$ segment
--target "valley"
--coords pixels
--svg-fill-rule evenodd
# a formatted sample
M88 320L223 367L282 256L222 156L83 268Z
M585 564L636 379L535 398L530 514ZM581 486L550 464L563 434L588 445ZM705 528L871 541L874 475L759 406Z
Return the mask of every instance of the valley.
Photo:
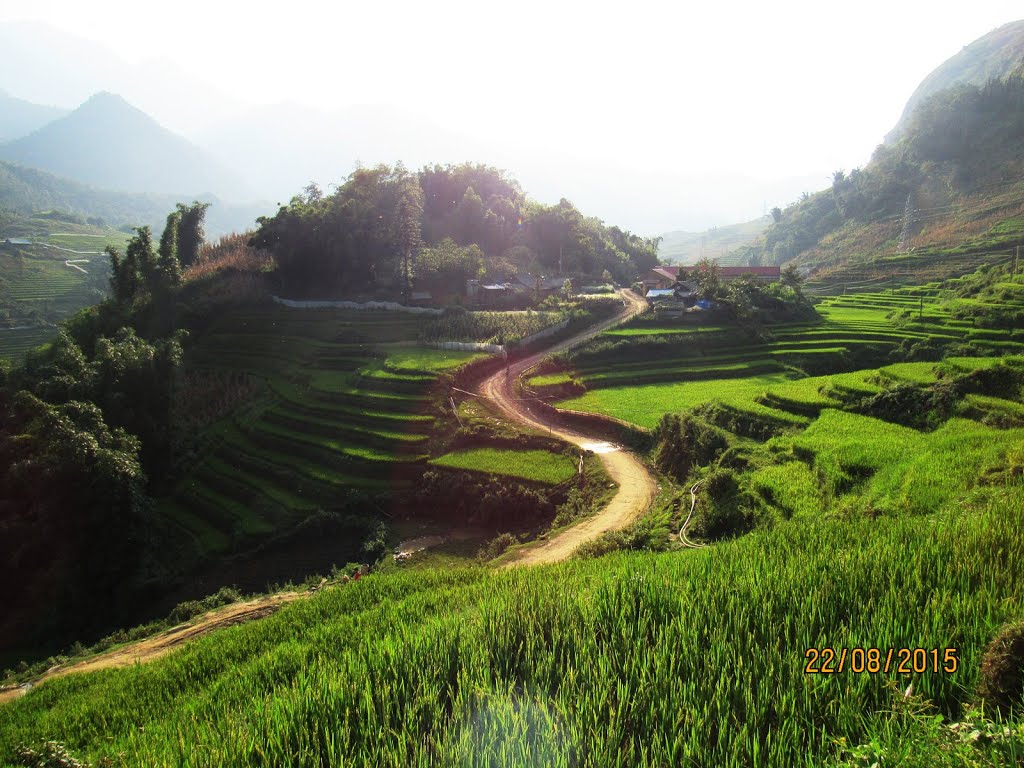
M875 55L837 56L836 32L815 15L815 46L798 43L789 9L750 10L727 38L696 21L684 47L659 37L671 24L629 26L639 8L614 18L562 19L553 7L517 37L570 58L555 67L490 55L519 16L468 37L439 10L388 18L389 48L363 49L376 7L362 7L302 32L303 54L287 60L289 25L303 10L277 14L256 102L214 95L188 74L152 90L109 72L128 61L95 43L52 53L60 106L0 91L0 691L0 768L197 765L208 766L826 766L830 768L999 768L1024 764L1024 20L951 47L865 164L812 174L810 158L846 158L849 135L907 98L906 63L888 59L898 30L904 60L956 40L985 9L974 6L938 41L942 15L887 7L884 26L845 9L842 32ZM178 47L199 58L206 21L184 7L152 26L146 50L188 16ZM0 60L34 56L45 31L0 19ZM252 14L215 45L244 69L266 20ZM524 159L518 176L482 161L447 162L449 150ZM747 207L751 189L790 190L802 174L820 189ZM134 104L139 98L163 117L208 112L179 135ZM284 76L289 97L319 84L319 101L276 103ZM661 238L623 228L674 214ZM623 93L656 115L623 117ZM596 200L619 199L612 224ZM709 228L712 207L737 213ZM482 41L490 58L465 67ZM126 100L108 82L136 88Z

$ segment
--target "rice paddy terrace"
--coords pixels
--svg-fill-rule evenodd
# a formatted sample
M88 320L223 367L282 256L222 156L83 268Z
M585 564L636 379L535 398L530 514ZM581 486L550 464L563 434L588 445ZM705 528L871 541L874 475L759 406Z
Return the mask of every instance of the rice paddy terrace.
M959 356L1024 354L1024 334L1021 330L980 328L970 319L957 319L953 312L987 300L983 298L947 300L934 285L931 289L902 289L827 298L817 308L823 319L819 322L770 326L768 340L747 339L734 328L722 326L702 327L658 322L646 317L607 333L572 358L569 372L534 377L530 383L537 390L574 380L586 387L586 393L560 402L562 407L603 413L652 429L664 414L690 408L714 400L751 406L757 394L811 374L874 367L895 351L921 345L922 350L934 341L960 350ZM1024 283L1010 282L1000 306L1024 308ZM802 424L803 415L778 409L778 419Z
M16 362L28 351L53 338L59 322L81 308L98 302L105 294L109 271L108 258L100 253L107 244L123 246L126 236L121 233L98 235L68 233L31 238L11 238L13 242L0 242L0 309L3 321L0 327L0 357Z
M988 393L968 391L943 422L924 430L855 412L857 404L901 384L926 385L1004 364L1024 368L1024 334L1012 328L981 328L957 315L988 302L1010 312L1024 307L1020 282L997 283L974 299L945 299L936 291L891 291L834 297L819 305L822 323L773 327L768 342L746 342L734 329L670 327L646 318L610 332L570 361L571 369L532 378L530 385L538 392L561 393L560 407L606 414L653 430L665 414L697 409L702 416L727 431L730 443L746 455L745 484L770 508L785 516L853 507L917 512L934 511L954 502L969 489L1023 461L1024 411L1019 392ZM908 351L929 358L921 361L886 363L893 354L906 360ZM565 399L565 387L573 382L587 391Z
M437 380L487 353L436 349L418 345L421 338L492 342L498 337L510 343L562 320L558 313L463 313L452 316L426 316L400 312L270 307L224 316L190 348L175 421L182 432L183 457L160 504L163 514L186 533L200 556L227 552L290 528L321 510L348 510L362 518L361 526L375 525L393 493L404 491L428 464L441 471L462 470L549 485L562 484L577 473L574 459L548 450L521 451L483 446L437 456L442 447L430 442L442 419L454 420Z
M202 552L221 552L244 537L265 535L304 518L316 510L334 507L351 491L371 493L404 486L409 468L427 459L426 441L441 410L428 396L439 375L481 356L477 353L437 350L411 346L421 320L417 316L396 312L353 312L278 309L232 315L215 326L192 350L187 361L195 403L186 398L180 406L186 425L191 414L204 421L202 410L214 391L228 407L205 416L206 425L192 423L200 429L187 458L175 474L182 478L163 503L163 511L189 532Z
M1019 724L1016 738L963 740L929 716L939 742L921 743L918 720L908 717L903 693L910 684L952 722L970 721L963 711L977 683L983 649L1001 623L1016 617L1024 571L1020 527L1024 520L1024 497L1019 486L973 502L967 514L793 521L709 548L661 554L628 553L534 569L437 569L379 574L293 602L269 618L210 634L153 663L54 679L2 707L0 765L15 765L16 746L58 739L78 759L124 765L537 766L848 766L870 764L850 756L855 745L871 744L859 753L914 765L1019 765L1022 758ZM806 648L837 647L957 648L955 672L805 674ZM974 760L932 762L930 750L969 749Z

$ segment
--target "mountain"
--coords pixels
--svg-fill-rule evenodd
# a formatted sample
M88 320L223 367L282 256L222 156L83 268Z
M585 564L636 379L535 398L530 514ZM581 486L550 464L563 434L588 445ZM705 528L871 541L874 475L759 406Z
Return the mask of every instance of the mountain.
M255 196L234 174L221 166L210 155L165 128L117 95L104 92L95 95L71 113L46 125L27 136L0 146L0 158L27 166L38 168L84 183L108 189L147 193L174 193L180 195L214 194L231 199L250 199Z
M684 265L691 265L705 257L725 263L722 259L727 259L727 254L755 240L768 226L771 221L769 217L761 217L747 222L713 228L698 232L674 231L662 235L658 251L659 260L665 263Z
M933 71L924 79L911 96L898 123L886 137L886 143L892 144L902 137L907 124L915 110L930 97L942 91L959 84L980 86L993 79L1001 80L1010 77L1024 77L1024 19L1003 25L968 45Z
M56 107L40 105L11 96L6 92L0 89L0 142L8 141L22 137L67 114L67 110Z
M241 105L234 96L166 60L152 58L131 62L109 47L43 23L27 21L0 22L0 88L36 104L52 104L62 108L72 109L99 91L116 92L173 131L188 136L237 111Z
M926 281L964 274L982 265L1005 261L1024 238L1024 77L1015 76L1024 70L1024 22L1005 26L967 47L958 66L942 65L946 72L976 73L981 84L959 81L922 99L901 123L898 139L879 145L866 168L834 173L831 188L807 196L783 210L759 239L734 255L742 262L777 264L795 261L836 282L891 281L898 274L903 281ZM925 93L941 80L933 72L914 93ZM1008 73L1001 79L987 77L998 72Z
M12 220L48 211L61 211L92 219L102 219L106 225L119 228L149 225L157 232L162 231L167 214L180 202L187 202L192 198L169 195L128 193L97 189L36 169L0 161L0 213L0 221L6 228L2 235L11 235ZM211 238L234 231L242 231L253 227L257 216L273 213L269 206L227 204L212 196L203 196L203 200L212 203L206 218L206 234Z

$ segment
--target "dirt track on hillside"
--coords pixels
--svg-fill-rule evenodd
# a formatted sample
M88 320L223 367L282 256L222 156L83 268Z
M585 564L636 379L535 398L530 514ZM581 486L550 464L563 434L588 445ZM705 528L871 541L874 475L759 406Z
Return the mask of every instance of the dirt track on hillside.
M233 604L216 609L189 623L171 628L153 636L83 660L72 664L51 668L41 677L24 686L0 689L0 704L22 695L41 682L74 673L87 672L148 662L164 656L183 644L220 629L244 623L271 615L287 603L308 593L280 593Z
M531 400L518 398L513 391L513 381L547 357L575 346L643 311L645 307L645 300L630 291L620 291L626 303L622 313L536 354L512 364L507 372L503 369L482 382L478 391L497 405L507 418L519 424L548 432L554 436L596 453L619 489L609 504L598 513L546 540L536 542L522 548L507 562L505 567L510 567L550 563L565 559L582 544L592 540L609 531L624 528L649 507L656 493L656 483L642 463L623 448L577 430L569 430L538 410L531 410Z

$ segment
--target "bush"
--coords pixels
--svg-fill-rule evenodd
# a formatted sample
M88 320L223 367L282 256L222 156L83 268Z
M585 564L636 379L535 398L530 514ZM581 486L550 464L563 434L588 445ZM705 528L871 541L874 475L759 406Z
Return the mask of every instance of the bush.
M519 543L519 539L511 533L506 532L500 534L479 550L478 557L481 561L486 562L494 559L505 553L509 548Z
M1000 711L1005 713L1013 707L1020 707L1024 702L1024 619L1004 625L988 645L982 658L979 691L980 696L988 703L993 705Z
M688 477L694 467L708 465L727 449L728 444L723 434L706 423L696 419L691 415L665 414L654 433L657 443L655 458L657 467L678 481L683 481Z
M202 599L185 601L177 605L168 616L168 623L177 624L185 622L198 615L205 613L218 607L236 602L242 599L242 594L232 587L221 587L217 592Z
M755 500L739 483L736 473L729 469L717 469L706 478L700 487L697 496L696 515L691 529L697 536L707 539L717 539L746 532L754 526L754 518Z

